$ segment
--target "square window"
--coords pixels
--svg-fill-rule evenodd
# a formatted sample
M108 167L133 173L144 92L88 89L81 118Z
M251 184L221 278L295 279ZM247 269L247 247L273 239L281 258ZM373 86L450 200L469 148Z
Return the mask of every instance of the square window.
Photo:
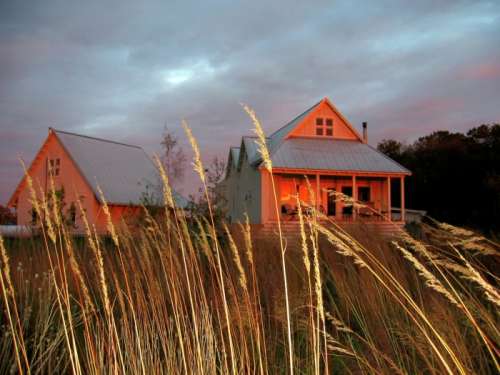
M51 159L49 161L50 166L53 167L54 165L54 161L55 160Z
M55 176L58 176L59 174L59 168L56 168L55 171Z
M321 127L317 127L316 130L316 135L323 135L323 128Z
M323 118L317 118L316 121L316 125L318 126L322 126L323 124Z
M326 119L326 126L328 127L332 127L333 125L333 120L331 119Z
M326 136L332 136L333 134L333 129L331 128L326 128Z

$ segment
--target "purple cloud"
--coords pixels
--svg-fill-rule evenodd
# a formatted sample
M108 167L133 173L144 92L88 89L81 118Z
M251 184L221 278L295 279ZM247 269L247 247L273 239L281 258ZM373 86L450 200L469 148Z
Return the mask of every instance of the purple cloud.
M142 145L150 152L160 151L160 138L165 124L176 132L187 148L180 126L181 117L189 121L207 160L216 155L226 158L228 146L238 144L242 135L251 133L251 125L238 104L243 101L254 107L268 132L272 132L324 96L329 96L355 126L368 120L371 143L391 136L408 142L435 129L465 130L482 123L500 121L500 49L500 4L487 1L422 1L404 4L394 1L358 4L347 1L294 2L201 2L127 1L71 3L57 0L46 2L0 2L0 203L5 203L23 173L16 164L18 155L30 161L45 137L49 126ZM194 176L189 175L183 190L186 194L195 190Z

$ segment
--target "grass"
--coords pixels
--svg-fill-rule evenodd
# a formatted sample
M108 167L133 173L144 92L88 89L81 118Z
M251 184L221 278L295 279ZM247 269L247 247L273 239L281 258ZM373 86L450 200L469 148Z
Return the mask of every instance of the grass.
M499 245L470 231L437 222L422 225L419 240L401 230L389 239L360 225L348 233L316 212L313 204L305 210L306 202L299 202L300 230L294 234L281 233L265 238L253 236L248 221L239 226L225 227L210 212L209 217L187 218L182 210L166 208L163 215L152 217L146 211L141 226L109 227L110 237L98 236L89 225L84 238L72 238L57 210L42 201L37 206L45 218L39 236L28 239L1 239L1 297L0 373L65 373L86 374L121 373L210 374L214 373L285 374L363 373L374 374L495 374L499 372L498 289ZM173 202L166 174L162 173L167 208ZM202 175L204 170L198 152L194 168ZM198 146L186 124L186 130L195 150Z

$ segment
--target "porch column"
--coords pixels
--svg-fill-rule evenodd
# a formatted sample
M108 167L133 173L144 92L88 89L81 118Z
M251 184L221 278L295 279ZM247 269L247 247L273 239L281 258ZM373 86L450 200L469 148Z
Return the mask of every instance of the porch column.
M405 176L402 176L400 181L401 191L401 221L405 222L405 189L404 180Z
M387 206L388 208L387 213L388 221L392 221L391 202L391 178L389 175L387 178Z
M353 205L352 210L352 214L353 220L355 220L357 215L356 216L356 211L355 204L357 203L358 197L356 183L356 177L354 174L352 177L352 190L353 188L352 194L352 198L354 202Z
M316 200L315 204L317 212L319 212L321 196L320 193L320 177L318 173L316 173Z

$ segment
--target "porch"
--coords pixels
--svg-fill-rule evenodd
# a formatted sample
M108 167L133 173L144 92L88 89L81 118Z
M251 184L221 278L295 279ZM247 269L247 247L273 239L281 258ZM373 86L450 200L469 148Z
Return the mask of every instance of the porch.
M404 175L399 175L368 173L338 173L331 171L306 175L289 171L282 171L273 175L279 209L279 219L283 222L291 222L298 221L298 212L296 198L298 194L301 201L315 208L330 220L341 223L358 222L404 224L406 220L406 215L404 189ZM263 210L263 223L277 222L277 211ZM308 215L308 208L304 207L304 213Z

